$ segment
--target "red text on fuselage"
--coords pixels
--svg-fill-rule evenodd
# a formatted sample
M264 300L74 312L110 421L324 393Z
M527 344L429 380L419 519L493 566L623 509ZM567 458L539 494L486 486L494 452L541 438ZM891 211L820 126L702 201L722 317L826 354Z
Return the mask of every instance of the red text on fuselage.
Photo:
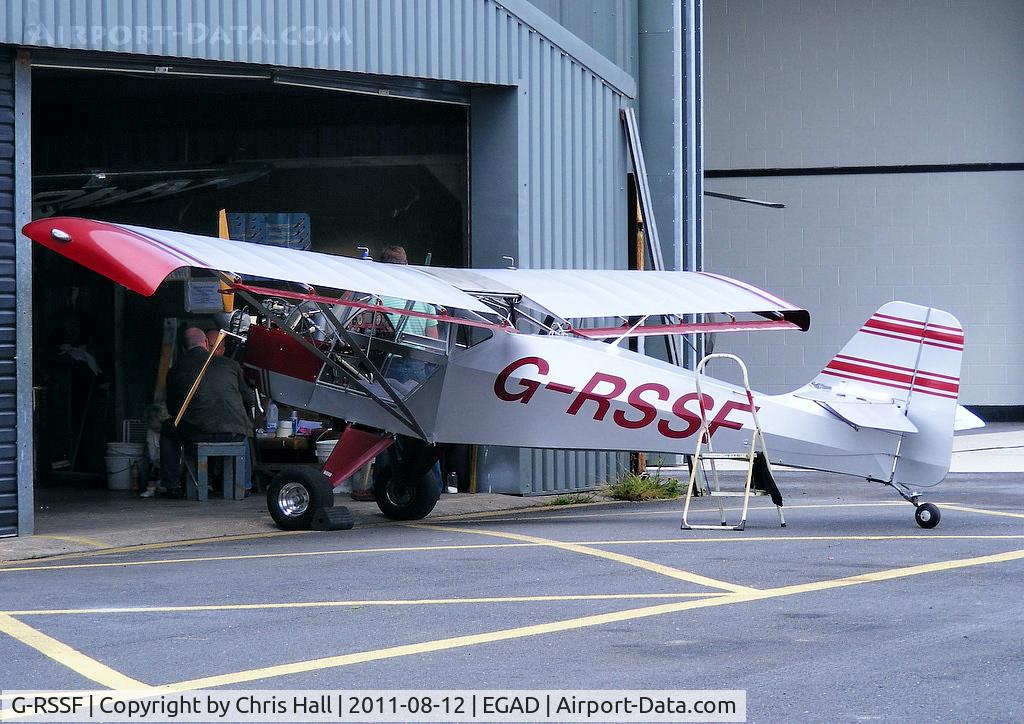
M636 430L655 424L659 433L666 438L679 439L690 437L700 428L701 420L700 403L696 392L690 392L677 396L671 403L672 419L658 418L658 410L653 402L668 402L673 396L667 385L655 382L646 382L631 387L625 378L609 373L595 372L581 390L558 382L520 377L513 379L513 374L532 367L536 377L547 377L550 371L550 363L542 357L530 356L511 361L497 376L494 385L494 394L503 401L529 404L540 389L570 396L570 401L565 412L569 415L591 415L596 422L608 419L623 429ZM709 421L709 434L713 435L719 428L742 429L742 423L728 418L735 411L751 411L750 404L728 400L721 406ZM715 398L705 393L702 400L705 413L710 416L716 406ZM625 393L628 409L611 409L611 402Z

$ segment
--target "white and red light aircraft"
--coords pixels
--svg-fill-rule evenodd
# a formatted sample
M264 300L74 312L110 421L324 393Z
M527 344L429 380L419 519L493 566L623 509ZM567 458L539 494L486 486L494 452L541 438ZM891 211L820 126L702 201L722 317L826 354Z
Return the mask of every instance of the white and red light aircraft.
M809 328L809 313L751 285L719 275L697 272L448 269L391 265L176 232L60 216L32 222L23 231L32 240L147 297L174 271L186 267L219 277L242 305L232 318L244 341L244 363L263 392L281 403L350 421L322 474L312 470L283 471L268 489L268 509L283 528L331 525L334 487L401 436L403 451L377 473L373 489L380 509L392 519L420 519L433 509L441 489L432 472L439 442L543 448L658 451L692 454L701 434L719 450L742 450L749 445L756 411L770 463L849 475L890 486L916 507L918 524L929 529L939 522L938 509L914 491L940 482L948 472L954 430L982 424L957 402L964 337L960 323L947 312L904 302L884 304L810 383L790 394L765 395L706 377L698 389L694 373L623 348L619 343L630 336ZM438 340L405 331L410 318L436 319L442 332ZM683 323L684 315L723 315L727 321ZM607 318L621 318L622 324L607 326Z

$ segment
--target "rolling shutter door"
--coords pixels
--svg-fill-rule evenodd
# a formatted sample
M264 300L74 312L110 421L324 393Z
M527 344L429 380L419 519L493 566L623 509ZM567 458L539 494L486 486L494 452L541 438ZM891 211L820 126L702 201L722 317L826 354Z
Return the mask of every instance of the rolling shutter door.
M17 435L15 334L16 330L16 286L15 277L16 237L14 215L14 91L13 64L8 55L0 65L0 536L17 534Z

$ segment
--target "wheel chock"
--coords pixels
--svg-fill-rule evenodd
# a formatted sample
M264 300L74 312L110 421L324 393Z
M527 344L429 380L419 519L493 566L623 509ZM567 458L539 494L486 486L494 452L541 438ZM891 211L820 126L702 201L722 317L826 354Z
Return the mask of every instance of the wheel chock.
M311 527L313 530L324 531L347 530L352 528L354 524L353 516L350 510L344 506L322 508L316 513L311 522Z

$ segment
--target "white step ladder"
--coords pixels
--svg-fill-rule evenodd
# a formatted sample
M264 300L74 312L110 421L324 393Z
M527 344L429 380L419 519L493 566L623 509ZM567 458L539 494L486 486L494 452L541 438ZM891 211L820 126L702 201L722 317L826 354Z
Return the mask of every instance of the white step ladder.
M754 495L771 495L775 503L781 527L786 527L780 496L772 478L770 462L755 405L746 367L742 360L735 355L719 353L706 355L698 364L695 370L695 385L701 417L701 425L698 432L696 448L691 460L691 466L681 525L681 529L720 529L728 526L723 498L742 498L742 510L739 523L731 527L739 532L745 529L750 497ZM732 453L714 452L709 432L710 424L704 404L700 381L707 363L715 358L735 361L742 373L743 384L753 422L753 429L748 451ZM696 488L698 472L702 474L704 492L697 495L708 495L716 500L720 515L720 525L694 524L688 522L690 504ZM721 491L716 460L747 460L747 472L743 491ZM764 489L758 489L753 486L755 467L760 468L759 475L766 484ZM705 461L711 464L711 482L704 466Z

